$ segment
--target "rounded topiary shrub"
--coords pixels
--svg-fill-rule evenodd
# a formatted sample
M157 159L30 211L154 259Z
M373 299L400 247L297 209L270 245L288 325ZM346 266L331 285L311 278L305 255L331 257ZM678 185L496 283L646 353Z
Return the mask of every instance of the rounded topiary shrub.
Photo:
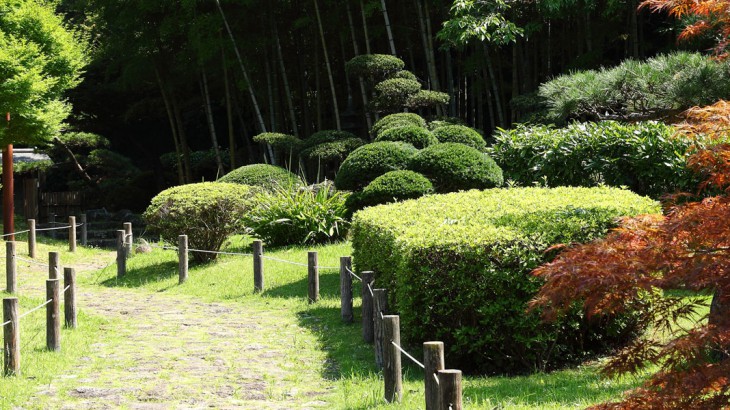
M300 145L300 149L304 150L321 144L350 139L357 138L357 136L350 132L337 130L322 130L314 133L309 137L303 140Z
M254 141L261 144L270 144L274 148L282 152L289 152L298 150L301 140L293 135L278 133L268 132L259 134L253 137Z
M482 151L486 148L486 143L483 137L475 130L469 127L461 125L444 125L433 130L433 134L438 141L442 143L452 142L455 143L461 143Z
M266 164L253 164L237 168L219 179L218 182L233 183L244 185L257 186L270 190L279 187L297 187L303 185L302 180L295 174L283 168L277 166Z
M374 141L399 141L408 143L419 149L435 144L439 142L431 132L421 127L410 125L395 128L385 129Z
M372 126L371 135L376 137L385 130L392 128L409 125L417 126L422 128L426 128L426 122L420 115L413 113L397 113L395 114L391 114L384 117L379 120Z
M352 211L366 207L403 200L417 198L429 193L433 192L433 185L424 175L408 170L400 170L396 171L392 171L378 177L365 187L362 192L355 195L350 205Z
M335 184L338 189L349 190L358 190L364 187L377 177L393 170L405 169L414 155L419 151L411 145L401 142L382 141L364 145L351 153L342 164L335 178Z
M322 143L310 147L301 151L300 156L311 160L332 161L342 161L352 152L357 148L365 144L365 141L359 138L348 138L345 139Z
M218 251L225 240L232 234L243 230L242 222L244 215L252 209L252 199L256 189L248 186L229 183L207 182L173 187L163 191L153 198L143 216L150 229L158 233L163 240L170 243L177 243L179 235L188 235L189 247L194 249ZM192 257L199 262L215 259L216 254L193 252Z
M418 152L411 162L409 168L425 175L432 180L437 192L451 192L460 190L493 188L502 185L503 181L502 171L492 158L476 149L460 143L445 143L434 145Z

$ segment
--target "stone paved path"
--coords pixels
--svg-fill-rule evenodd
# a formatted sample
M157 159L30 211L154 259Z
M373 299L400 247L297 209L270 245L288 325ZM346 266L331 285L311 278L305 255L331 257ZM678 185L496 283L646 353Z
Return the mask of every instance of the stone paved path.
M108 409L117 408L140 409L238 409L311 409L328 407L322 397L327 393L328 383L322 379L320 363L311 363L311 357L286 357L292 346L307 340L305 332L291 315L281 311L247 307L233 303L204 303L188 297L121 289L89 287L78 290L80 310L110 319L112 329L101 329L99 341L93 345L93 351L66 374L60 376L39 391L23 409ZM322 383L311 383L318 378ZM306 379L308 383L296 383Z

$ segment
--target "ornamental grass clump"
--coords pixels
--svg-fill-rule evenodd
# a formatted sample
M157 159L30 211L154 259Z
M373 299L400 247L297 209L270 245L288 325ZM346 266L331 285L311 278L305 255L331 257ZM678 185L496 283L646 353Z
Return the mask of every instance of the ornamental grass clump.
M254 208L253 196L257 190L248 186L230 183L206 182L173 187L163 191L153 198L143 216L150 229L158 233L165 242L176 244L180 235L187 235L190 248L209 251L219 251L224 241L233 233L244 233L243 217ZM202 262L216 259L216 254L209 253L193 252L192 256L194 260Z

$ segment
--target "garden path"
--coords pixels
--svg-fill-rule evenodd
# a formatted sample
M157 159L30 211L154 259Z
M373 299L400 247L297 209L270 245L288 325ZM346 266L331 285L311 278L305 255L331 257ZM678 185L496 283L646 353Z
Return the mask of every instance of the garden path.
M304 331L287 311L253 307L232 303L206 303L193 298L145 291L84 285L77 293L79 308L83 312L108 318L108 322L99 332L99 340L92 345L92 351L74 367L37 392L24 409L104 409L117 408L140 409L199 409L206 408L229 409L310 409L327 407L322 398L328 391L328 382L323 379L318 365L311 366L312 356L296 357L298 351L309 351L298 347L298 334ZM40 296L42 290L38 289L25 289Z

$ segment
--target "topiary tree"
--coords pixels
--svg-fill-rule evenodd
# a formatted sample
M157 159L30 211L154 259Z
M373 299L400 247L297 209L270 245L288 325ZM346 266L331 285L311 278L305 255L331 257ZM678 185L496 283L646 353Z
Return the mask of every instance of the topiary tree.
M436 128L433 130L433 134L438 141L442 143L451 142L465 144L481 151L485 149L487 144L481 134L472 128L462 125L445 125Z
M394 128L390 128L380 133L374 141L399 141L408 143L412 145L416 148L421 149L439 142L432 133L425 129L417 126L408 125Z
M378 177L365 187L362 192L355 193L348 198L348 207L351 213L361 208L403 200L417 198L427 194L433 192L433 185L424 175L408 170L399 170L397 171L392 171Z
M273 148L274 152L272 160L276 165L281 159L285 163L291 164L291 160L297 154L300 149L301 140L293 135L273 132L264 132L253 137L254 141L266 146Z
M371 102L371 107L378 112L397 112L402 110L406 105L411 97L421 90L421 85L417 80L401 78L391 78L378 83L375 87L375 96Z
M472 189L483 189L497 187L503 185L503 175L501 169L492 158L476 149L460 143L444 143L431 146L420 151L415 155L409 165L409 169L422 173L432 180L436 191L441 193Z
M371 135L374 137L378 137L380 133L388 129L408 125L426 128L426 121L420 115L413 113L396 113L394 114L390 114L383 117L375 123L371 129Z
M170 243L176 243L180 234L188 235L190 248L217 252L230 234L243 231L242 219L251 209L253 204L251 199L256 190L248 186L230 183L208 182L173 187L163 191L153 198L149 206L143 215L149 227L160 234L161 239ZM193 252L193 259L202 262L216 259L216 254Z
M298 146L300 152L321 144L348 139L357 138L357 136L350 132L338 130L322 130L316 132L309 137L301 141Z
M295 174L281 167L267 164L252 164L246 166L240 167L232 171L220 178L217 182L226 183L234 183L242 185L257 186L269 191L278 188L289 188L303 186L303 181Z
M305 149L300 152L300 156L307 159L327 162L338 163L342 161L353 151L367 142L359 138L348 138L335 141L322 143Z
M364 187L379 176L391 171L405 169L413 156L418 152L412 145L401 142L382 141L364 145L351 153L342 164L335 178L335 184L338 189L351 190L358 190Z
M399 74L405 66L404 62L396 56L381 54L367 54L354 57L346 63L345 68L348 75L354 77L361 77L369 79L374 82L378 82Z

